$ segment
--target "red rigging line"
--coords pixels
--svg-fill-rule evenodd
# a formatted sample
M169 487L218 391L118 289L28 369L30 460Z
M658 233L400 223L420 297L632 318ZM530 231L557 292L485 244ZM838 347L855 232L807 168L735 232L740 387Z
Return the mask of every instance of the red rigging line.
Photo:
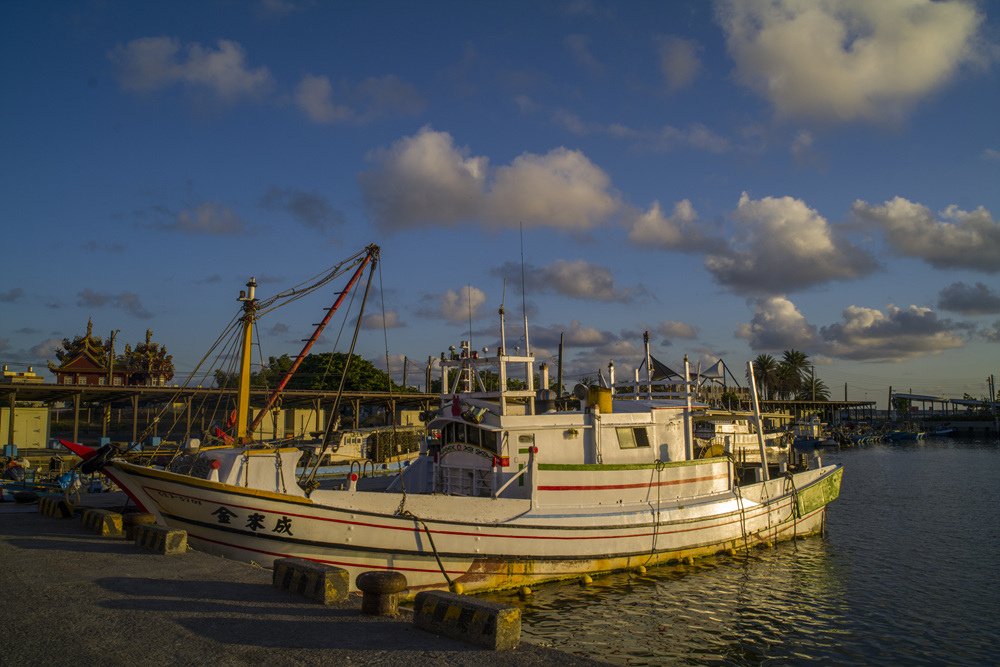
M378 260L379 248L376 244L367 247L364 257L347 284L316 328L313 334L307 341L289 369L272 393L264 407L259 411L248 429L248 433L253 433L260 424L265 416L278 400L279 396L296 372L330 320L358 280L369 263L375 264Z

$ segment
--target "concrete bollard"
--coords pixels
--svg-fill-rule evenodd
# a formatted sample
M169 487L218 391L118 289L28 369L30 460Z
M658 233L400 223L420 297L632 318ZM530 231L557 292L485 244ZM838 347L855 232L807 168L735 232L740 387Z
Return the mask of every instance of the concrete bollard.
M371 571L357 575L356 584L363 594L362 603L362 613L370 615L389 616L394 616L398 614L398 605L400 593L407 588L407 580L402 573L395 571Z
M136 545L145 550L165 555L173 555L182 554L187 551L187 533L183 530L173 530L157 525L136 525L135 541Z
M123 527L123 519L122 515L105 509L85 509L81 517L82 526L102 537L119 538L125 537L125 533Z
M75 510L74 506L67 502L62 496L48 495L39 497L38 508L40 513L44 516L55 518L72 518Z
M461 640L498 651L514 650L519 643L521 628L521 616L518 608L443 591L421 591L415 597L413 625L427 631Z
M150 513L140 512L128 512L123 514L123 523L126 539L133 541L135 540L137 526L142 525L156 525L156 519L154 515Z
M350 580L348 570L300 558L279 558L274 561L272 583L274 587L301 595L313 601L323 604L331 604L347 600Z

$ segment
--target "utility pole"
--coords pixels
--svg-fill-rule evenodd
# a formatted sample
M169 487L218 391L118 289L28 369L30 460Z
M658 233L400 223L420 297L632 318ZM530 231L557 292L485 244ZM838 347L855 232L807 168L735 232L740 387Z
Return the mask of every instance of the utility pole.
M115 339L120 330L116 329L111 331L110 335L108 373L107 383L109 387L113 386L113 382L114 376L113 372L115 355L114 350ZM111 417L111 404L109 400L105 407L102 423L102 438L107 437L108 429Z
M990 407L991 413L993 415L994 429L999 440L1000 438L1000 418L998 418L997 407L996 405L997 401L996 388L994 375L992 373L988 379Z

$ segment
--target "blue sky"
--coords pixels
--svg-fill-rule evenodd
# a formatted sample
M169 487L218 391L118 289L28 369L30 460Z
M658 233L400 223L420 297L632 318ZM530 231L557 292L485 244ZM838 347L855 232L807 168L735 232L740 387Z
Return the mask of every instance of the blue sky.
M421 363L471 335L475 348L498 342L497 306L505 299L511 347L520 333L522 248L531 345L538 358L554 363L559 333L565 332L567 376L593 376L611 360L626 377L641 359L643 330L651 331L654 355L671 365L687 354L696 366L722 358L740 379L747 359L795 347L809 354L836 398L884 400L889 387L951 396L984 395L987 374L1000 372L1000 27L996 2L798 2L303 2L272 0L265 2L5 2L0 9L0 64L5 103L0 108L0 206L5 240L0 282L0 358L16 370L50 360L60 339L82 334L90 317L99 336L119 328L119 343L140 343L149 327L174 356L179 377L190 372L236 310L235 295L251 275L264 297L298 283L373 242L382 246L381 299L371 302L358 350L384 367L387 350L397 376L402 356ZM263 354L294 353L331 297L321 296L260 322Z

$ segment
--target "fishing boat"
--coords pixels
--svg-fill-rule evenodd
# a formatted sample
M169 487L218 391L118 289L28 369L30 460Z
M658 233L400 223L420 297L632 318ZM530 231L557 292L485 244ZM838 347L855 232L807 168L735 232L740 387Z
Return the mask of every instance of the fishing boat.
M825 426L817 415L812 415L811 417L797 420L793 425L793 447L798 451L811 451L825 447L836 447L838 442L825 434Z
M893 427L883 436L890 442L910 442L924 439L926 433L914 424L901 424Z
M84 467L102 470L162 525L187 531L189 543L200 550L266 565L281 557L298 557L347 569L353 586L357 574L373 570L395 570L407 576L409 595L428 588L470 592L526 586L738 550L822 532L827 505L838 496L843 470L814 458L797 468L780 462L773 477L764 451L757 466L739 473L731 456L696 459L692 417L705 406L695 404L686 363L684 398L658 398L652 390L615 394L609 389L578 386L572 394L549 390L547 367L541 366L541 388L535 389L535 358L530 352L526 317L523 353L508 349L502 305L496 352L474 350L467 340L441 359L441 394L438 409L426 416L428 433L419 455L381 490L364 490L353 472L341 489L318 488L310 476L295 477L299 449L250 442L227 448L204 448L185 470L163 470L127 462L113 452L63 442L86 459ZM255 296L252 290L244 296L244 328L252 328ZM242 402L236 428L249 421ZM507 381L515 376L523 381L514 390ZM377 249L368 262L374 271Z
M753 422L753 415L728 411L707 411L695 417L693 433L698 457L703 458L722 456L728 453L741 460L760 461L757 429ZM773 465L788 455L788 435L784 432L764 432L763 436L768 458Z

